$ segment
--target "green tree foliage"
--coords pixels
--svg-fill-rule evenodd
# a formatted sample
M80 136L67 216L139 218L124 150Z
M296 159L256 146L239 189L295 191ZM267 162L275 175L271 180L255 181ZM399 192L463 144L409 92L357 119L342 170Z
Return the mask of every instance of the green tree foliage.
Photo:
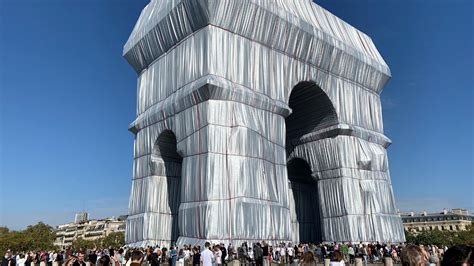
M82 238L78 238L72 242L72 249L76 251L82 250L84 251L89 249L93 249L100 248L100 239L99 239L95 241L90 240L86 240Z
M9 229L4 227L0 228L0 252L4 252L8 249L15 251L38 250L50 250L54 248L53 244L55 239L56 235L52 227L41 222L32 226L28 226L25 230L21 231L10 231Z
M455 240L457 242L454 244L471 244L471 246L474 242L474 224L471 224L467 229L467 230L458 234Z
M101 245L103 248L116 247L120 247L124 245L125 243L125 237L124 232L113 232L111 233L102 239L102 241Z
M0 227L0 236L4 235L2 234L7 234L9 231L10 230L6 227Z
M411 243L419 245L421 244L426 245L432 245L449 246L463 244L468 244L474 241L474 226L472 224L466 228L468 230L462 231L443 231L437 230L427 231L423 231L416 234L409 232L405 231L406 241L407 243Z
M48 251L55 250L54 243L56 235L52 227L41 222L32 226L28 226L24 231L11 231L5 227L0 227L0 253L4 254L10 248L13 252L24 251L37 251L44 250ZM113 232L105 237L94 240L86 240L81 237L72 242L72 248L75 250L82 250L104 248L117 248L123 246L125 243L125 237L124 232Z
M72 242L72 246L73 250L79 250L96 249L117 248L123 246L125 243L125 237L124 232L113 232L111 233L105 237L94 240L86 240L82 238L79 238Z

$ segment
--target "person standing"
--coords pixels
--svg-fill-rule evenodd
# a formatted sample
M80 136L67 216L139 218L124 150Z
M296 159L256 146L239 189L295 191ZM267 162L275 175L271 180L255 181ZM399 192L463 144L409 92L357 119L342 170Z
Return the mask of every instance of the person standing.
M364 244L362 247L362 251L361 249L364 265L367 266L368 264L368 250L366 245Z
M176 263L178 254L176 248L173 246L170 247L169 256L169 265L172 266L176 266Z
M354 264L355 262L355 251L352 245L351 244L348 248L349 262L350 264Z
M29 252L26 255L26 260L25 265L27 266L31 266L33 262L34 265L34 260L33 253Z
M201 255L198 248L197 247L193 247L193 266L199 266L201 261Z
M162 253L160 249L161 248L156 248L153 253L150 254L149 259L150 266L159 266L160 264L160 257Z
M256 264L256 266L263 266L263 259L264 255L263 254L263 250L260 244L261 243L256 243L258 244L254 245L254 256Z
M20 258L16 260L16 266L25 266L26 259L24 255L25 254L20 254L19 257Z
M109 254L112 265L113 266L121 266L118 260L117 255L114 249L109 249Z
M168 261L166 261L168 253L167 255L167 253L168 249L165 247L164 246L161 250L161 261L162 263L166 263Z
M92 266L95 266L97 262L97 255L95 251L96 250L92 250L90 254L89 255L89 262L90 262Z
M177 266L185 266L185 256L184 249L180 249L178 253L177 262L176 261Z
M138 250L134 250L132 253L131 258L131 262L130 266L141 266L143 259L143 253Z
M118 251L118 255L117 253L116 258L120 266L123 266L125 264L124 251L121 247Z
M286 258L287 254L286 249L286 244L283 243L280 248L280 253L281 263L286 264L286 260L287 262Z
M349 260L349 249L347 244L345 243L344 243L340 246L340 250L343 256L344 261L348 262Z
M212 251L210 249L210 243L208 242L205 243L205 247L204 249L201 253L201 258L202 266L212 266L213 261L214 259L214 255Z
M73 266L86 266L86 264L84 260L85 258L85 253L82 251L80 251L77 256L77 259L74 261Z
M289 259L289 263L291 264L293 263L294 255L294 249L292 245L291 246L291 242L289 246L288 247L288 251L287 249Z
M227 265L226 260L227 254L227 250L224 244L222 243L221 242L220 248L222 252L222 263L225 265Z
M343 266L345 265L342 254L341 253L339 250L335 250L331 255L332 255L331 257L330 266Z
M214 249L215 263L218 266L220 266L222 263L222 252L219 245L216 245Z
M254 260L254 251L252 247L249 247L248 251L247 255L248 254L249 263L252 265Z
M264 259L267 259L268 261L270 253L269 252L269 248L268 244L264 241L262 243L263 255Z

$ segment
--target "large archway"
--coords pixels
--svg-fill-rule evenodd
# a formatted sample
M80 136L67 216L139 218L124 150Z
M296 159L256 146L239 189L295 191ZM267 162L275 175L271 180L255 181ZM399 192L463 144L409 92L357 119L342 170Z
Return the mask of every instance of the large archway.
M169 214L172 218L167 223L163 223L162 230L170 230L165 235L169 236L169 238L164 240L172 243L176 242L179 236L178 216L179 212L179 208L181 201L181 184L182 158L177 151L177 140L175 135L171 130L166 130L160 134L154 146L152 157L153 166L152 170L154 175L165 176L166 178L167 191L166 200L168 206L162 206L168 209Z
M322 225L320 213L320 208L318 182L312 175L312 171L308 162L310 158L300 159L295 157L293 153L298 146L305 145L304 136L334 125L338 124L337 114L330 99L322 89L312 82L301 82L294 87L290 95L289 102L289 107L293 110L286 120L286 149L287 155L290 159L287 163L287 168L290 185L290 196L291 218L293 239L294 241L310 243L318 243L322 241Z
M301 143L301 138L305 135L336 124L338 123L337 114L330 99L322 89L313 82L301 82L294 87L290 95L289 102L289 106L292 110L292 113L286 118L286 146L287 154L289 155L293 152L295 147Z

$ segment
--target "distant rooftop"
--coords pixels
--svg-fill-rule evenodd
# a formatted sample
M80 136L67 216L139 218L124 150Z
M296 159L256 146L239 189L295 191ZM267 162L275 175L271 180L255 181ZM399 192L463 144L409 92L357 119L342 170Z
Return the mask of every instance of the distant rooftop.
M412 212L408 213L400 213L400 214L402 218L411 217L433 217L450 215L451 216L463 216L474 217L472 214L470 214L468 209L462 208L457 208L449 210L445 209L440 212L430 213L426 212L426 211L419 213Z
M56 226L58 228L69 227L78 226L90 223L91 222L112 221L124 221L127 219L128 215L121 215L117 217L112 216L112 217L103 218L99 219L90 219L87 212L84 212L80 213L76 213L74 222L67 223ZM79 218L78 220L78 216L80 216Z

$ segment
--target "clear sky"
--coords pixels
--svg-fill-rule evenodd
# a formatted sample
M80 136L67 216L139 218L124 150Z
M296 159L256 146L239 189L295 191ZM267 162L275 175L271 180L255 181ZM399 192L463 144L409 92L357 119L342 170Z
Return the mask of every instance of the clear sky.
M122 57L122 48L147 0L0 0L0 224L16 229L41 221L54 225L73 220L74 212L86 209L94 219L126 214L128 198L131 183L133 135L127 131L128 124L134 119L136 95L136 74ZM382 94L385 128L386 135L392 139L393 145L388 148L393 186L399 208L405 211L440 210L444 208L463 207L474 210L473 98L473 4L471 0L358 0L318 0L319 4L370 36L391 68L393 77Z

